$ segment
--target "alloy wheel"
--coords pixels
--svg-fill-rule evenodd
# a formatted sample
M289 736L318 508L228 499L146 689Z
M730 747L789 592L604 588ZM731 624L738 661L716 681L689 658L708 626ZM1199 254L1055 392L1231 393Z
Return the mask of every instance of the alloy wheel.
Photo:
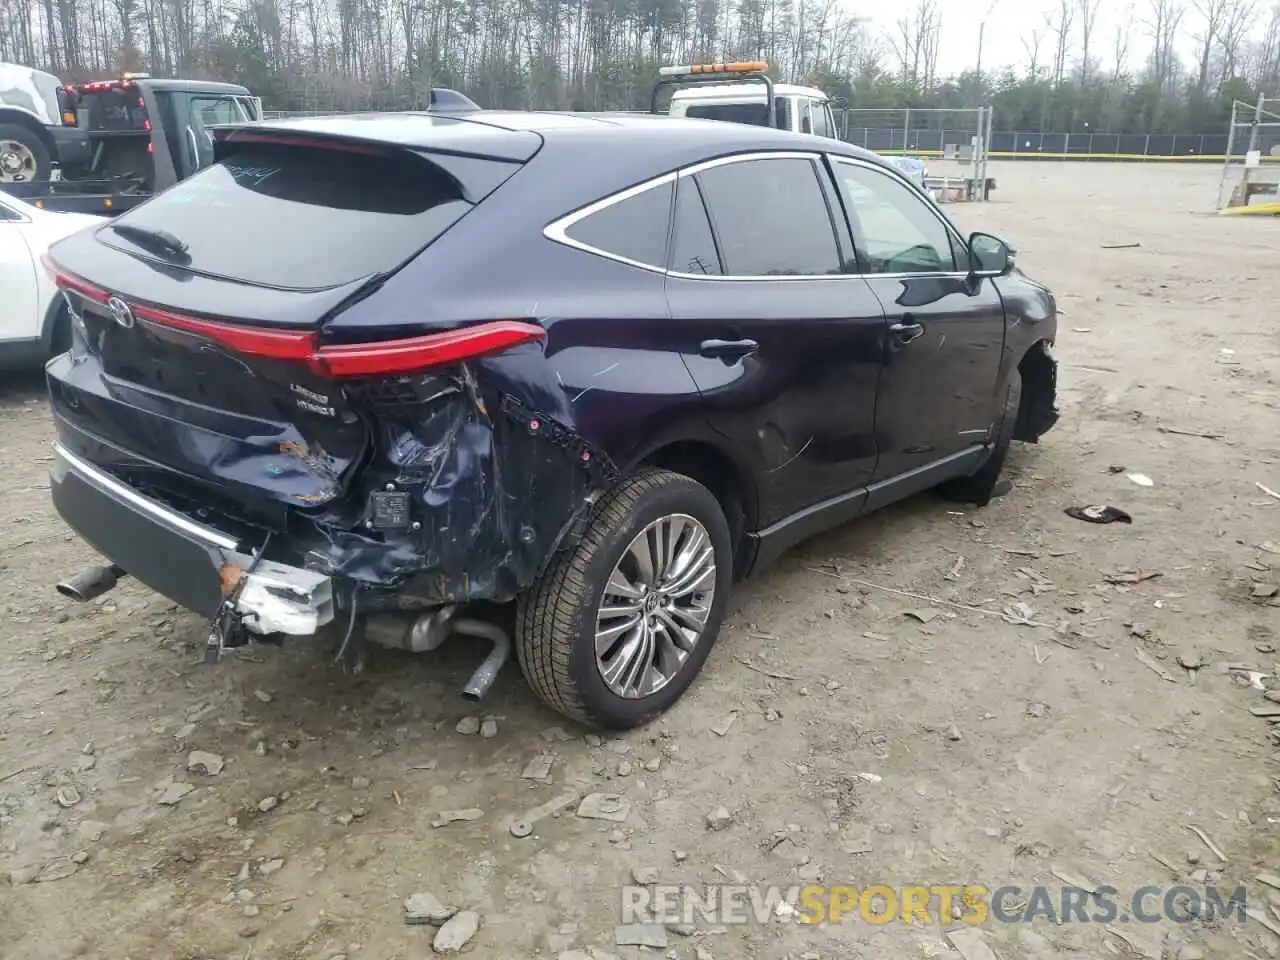
M646 698L664 687L675 677L702 637L711 609L717 584L717 568L714 544L704 526L691 516L676 513L653 521L633 539L612 571L597 612L595 638L596 666L607 687L617 696L628 699Z

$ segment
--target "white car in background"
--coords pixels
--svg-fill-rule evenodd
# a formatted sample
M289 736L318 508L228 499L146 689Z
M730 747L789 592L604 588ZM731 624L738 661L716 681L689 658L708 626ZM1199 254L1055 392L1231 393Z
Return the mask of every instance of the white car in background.
M86 227L105 223L102 217L85 214L45 211L0 192L0 297L0 370L37 369L49 358L67 349L70 318L61 295L44 269L40 259L51 244Z
M925 189L925 179L928 175L926 163L921 159L909 156L882 156L885 160L894 166L921 189Z

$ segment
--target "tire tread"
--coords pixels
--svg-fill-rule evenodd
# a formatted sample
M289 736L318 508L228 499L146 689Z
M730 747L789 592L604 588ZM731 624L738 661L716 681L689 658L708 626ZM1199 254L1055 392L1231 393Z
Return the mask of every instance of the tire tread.
M600 723L577 693L570 662L574 641L594 594L586 570L598 552L609 547L614 536L625 526L646 494L676 482L693 483L685 476L657 468L645 468L621 480L601 498L589 515L584 536L574 547L557 554L540 579L519 599L516 629L516 646L519 663L532 690L552 708L585 725L594 726Z

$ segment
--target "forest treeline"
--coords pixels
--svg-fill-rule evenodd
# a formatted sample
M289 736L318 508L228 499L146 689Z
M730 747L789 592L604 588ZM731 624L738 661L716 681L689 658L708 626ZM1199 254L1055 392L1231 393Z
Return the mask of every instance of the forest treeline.
M422 107L431 86L456 87L487 107L572 110L645 109L659 65L716 59L765 58L777 79L811 83L859 108L961 108L992 103L998 128L1063 132L1222 133L1233 101L1280 95L1280 0L1114 0L1106 33L1099 27L1101 0L1058 0L1022 38L1024 55L1016 68L983 66L980 44L966 58L974 67L954 77L938 72L939 52L954 24L943 19L938 0L911 0L890 30L874 29L835 0L0 0L0 59L37 66L69 79L96 79L125 70L148 70L154 75L238 81L262 97L268 109L325 111ZM1000 18L1003 6L1028 0L977 0L970 16Z

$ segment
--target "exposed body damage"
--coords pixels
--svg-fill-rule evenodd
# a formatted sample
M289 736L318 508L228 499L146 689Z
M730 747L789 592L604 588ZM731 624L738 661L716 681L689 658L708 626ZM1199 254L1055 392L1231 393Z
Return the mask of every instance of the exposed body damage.
M353 582L370 591L367 603L401 609L478 601L508 602L533 581L586 505L587 495L605 485L613 468L607 456L560 421L568 412L540 410L483 362L461 366L450 374L418 378L401 386L422 399L407 405L390 398L366 401L374 426L374 449L355 489L331 507L306 518L323 542L305 549L305 565Z
M95 358L80 356L78 344L70 356L56 359L50 373L61 378L63 443L101 459L101 441L130 432L150 438L115 464L139 489L220 529L236 531L247 546L266 547L265 557L321 573L360 591L362 609L417 609L451 603L509 600L532 582L585 507L588 495L605 485L615 470L607 454L573 432L571 401L553 380L537 390L502 377L501 367L481 361L380 385L354 384L324 393L307 389L307 405L324 411L289 424L255 422L262 434L231 438L168 415L123 422L97 413L102 385ZM188 477L148 468L145 462L167 450L181 450ZM561 397L561 409L548 409L548 398ZM353 421L334 429L334 419Z

